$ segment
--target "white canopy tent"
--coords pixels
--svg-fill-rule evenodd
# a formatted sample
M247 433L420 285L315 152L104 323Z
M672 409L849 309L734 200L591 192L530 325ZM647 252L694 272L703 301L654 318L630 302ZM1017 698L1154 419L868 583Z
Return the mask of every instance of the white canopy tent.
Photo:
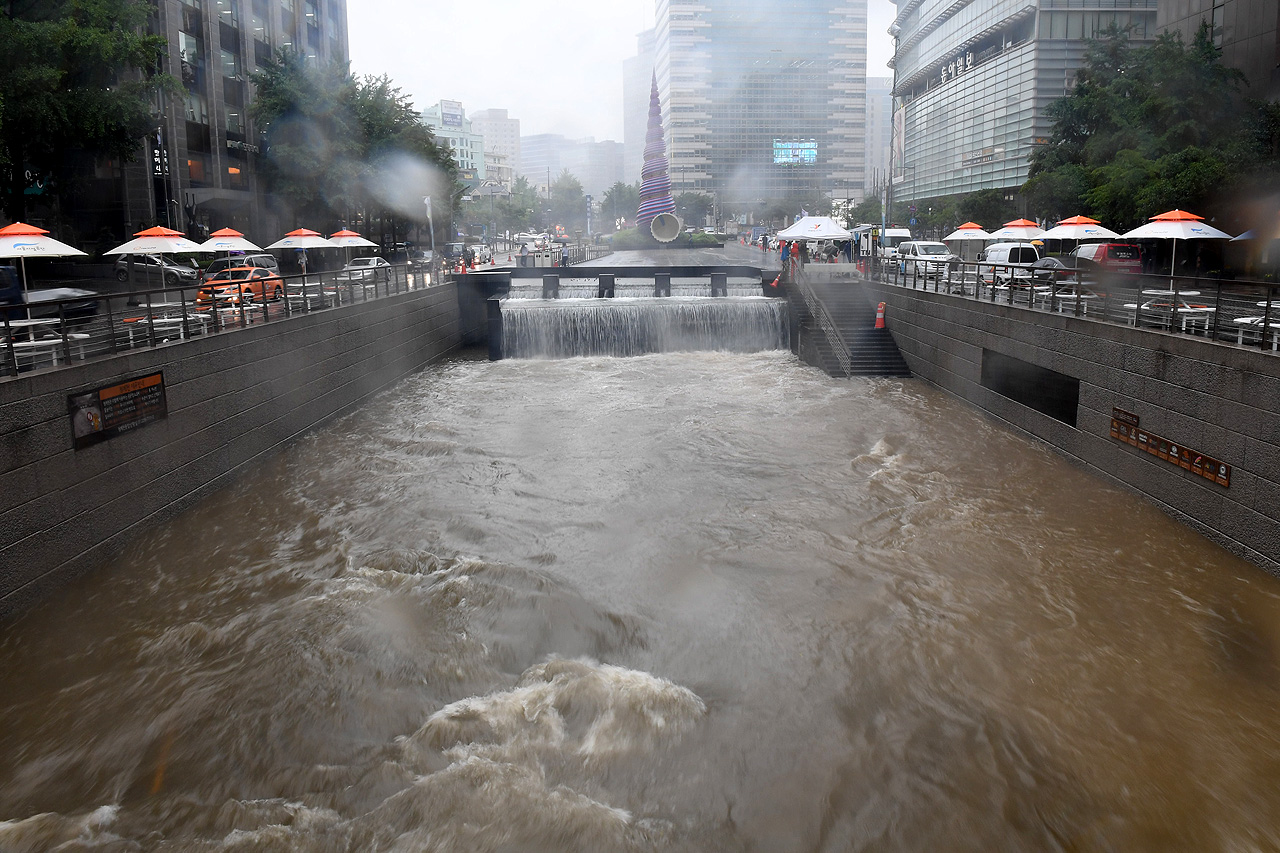
M847 240L851 238L851 232L838 224L831 217L821 216L806 216L777 234L779 240Z

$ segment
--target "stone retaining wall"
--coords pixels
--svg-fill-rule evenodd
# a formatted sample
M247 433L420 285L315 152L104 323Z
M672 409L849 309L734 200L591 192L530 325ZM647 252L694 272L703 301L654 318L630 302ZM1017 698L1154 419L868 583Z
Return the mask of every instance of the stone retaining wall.
M371 395L456 348L461 338L457 288L447 284L373 301L77 364L73 367L0 381L0 616L22 610L59 585L102 562L141 529L173 515L206 494L232 481L242 470L331 417L350 410ZM73 449L67 395L163 370L168 418L79 451Z
M1132 488L1176 518L1273 573L1280 574L1280 357L1185 335L1171 334L864 281L869 300L886 303L888 327L914 373L1049 443L1097 473ZM1076 427L1007 398L982 385L984 349L1080 380ZM1113 406L1138 415L1145 430L1227 463L1233 468L1229 489L1109 437Z

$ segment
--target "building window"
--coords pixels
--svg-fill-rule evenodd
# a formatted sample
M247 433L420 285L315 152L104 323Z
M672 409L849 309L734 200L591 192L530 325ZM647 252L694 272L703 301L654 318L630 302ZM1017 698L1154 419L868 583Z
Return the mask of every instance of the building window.
M270 34L269 17L256 12L252 14L250 24L251 35L254 40L263 43L269 43L270 39Z
M204 156L192 156L187 162L190 178L193 185L199 184L206 185L209 177L208 158Z
M226 129L229 134L243 135L244 131L244 123L243 114L239 112L228 112L226 115Z
M227 166L228 182L228 188L235 190L242 190L247 188L247 182L246 177L241 167L237 166Z
M208 125L208 115L206 102L204 97L200 94L188 91L185 95L185 116L187 121L203 125Z
M222 76L230 80L240 80L240 61L238 56L230 51L223 49L221 52L221 58Z
M1223 43L1224 33L1225 7L1224 0L1214 0L1214 5L1212 11L1211 33L1213 44L1217 47L1221 47Z
M239 27L240 23L237 0L215 0L217 15L219 22L235 28Z

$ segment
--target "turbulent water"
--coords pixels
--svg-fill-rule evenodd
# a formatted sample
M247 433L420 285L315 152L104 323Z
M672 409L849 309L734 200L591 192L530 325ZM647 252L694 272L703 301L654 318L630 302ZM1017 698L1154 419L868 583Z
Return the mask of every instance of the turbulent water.
M213 851L1254 851L1280 847L1280 740L1274 722L1280 691L1280 583L1031 442L917 381L832 380L781 352L452 363L427 369L134 544L115 562L0 630L0 850Z

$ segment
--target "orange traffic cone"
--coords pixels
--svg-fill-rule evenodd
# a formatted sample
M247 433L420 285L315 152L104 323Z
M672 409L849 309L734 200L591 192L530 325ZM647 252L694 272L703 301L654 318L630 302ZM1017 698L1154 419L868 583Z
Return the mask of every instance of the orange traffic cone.
M874 329L885 329L885 303L883 302L878 303L876 319Z
M775 278L773 282L769 285L773 287L778 287L780 282L780 275Z

